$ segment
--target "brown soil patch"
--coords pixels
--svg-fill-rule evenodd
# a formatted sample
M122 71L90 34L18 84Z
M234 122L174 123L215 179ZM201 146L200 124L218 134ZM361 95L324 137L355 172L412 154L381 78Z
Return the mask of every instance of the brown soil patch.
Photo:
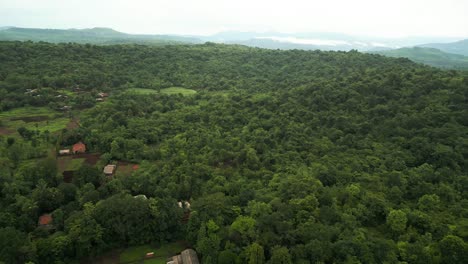
M26 123L33 122L39 122L49 120L49 116L29 116L27 117L21 117L13 118L9 119L12 121L16 121L20 120L26 122Z
M75 129L79 127L79 119L75 118L76 119L72 119L67 125L66 128L67 130L71 130Z
M57 158L57 169L61 172L62 172L66 170L66 166L68 162L71 158L70 156L61 156Z
M95 165L99 160L101 155L98 153L80 153L82 154L77 154L70 156L74 159L84 158L86 163L90 165Z
M138 169L138 165L134 163L131 163L123 161L118 161L117 165L117 169L116 174L119 175L130 176L136 170L135 167L136 165Z
M3 127L0 127L0 135L9 135L14 133L14 131Z

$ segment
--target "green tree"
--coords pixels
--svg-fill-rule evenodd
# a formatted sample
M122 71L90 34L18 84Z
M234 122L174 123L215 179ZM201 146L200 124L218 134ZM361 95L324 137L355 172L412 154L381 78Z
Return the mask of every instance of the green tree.
M254 243L252 244L246 248L246 252L248 264L264 264L265 262L264 250L262 246L257 243Z
M387 217L387 224L391 230L397 234L400 234L405 231L407 222L407 218L406 213L400 210L391 210Z
M269 261L267 262L270 264L292 264L292 260L288 249L285 247L275 246L272 250L272 255Z
M451 264L465 263L468 258L468 247L466 243L460 238L456 236L450 235L445 237L440 241L439 246L442 257L441 260L442 263Z

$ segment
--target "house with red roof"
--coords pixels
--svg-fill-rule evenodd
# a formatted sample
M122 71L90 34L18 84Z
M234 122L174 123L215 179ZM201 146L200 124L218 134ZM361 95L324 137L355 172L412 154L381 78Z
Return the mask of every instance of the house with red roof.
M51 226L53 219L51 214L44 214L40 216L38 221L38 225L41 226Z
M72 151L74 154L81 153L85 153L86 151L86 145L82 142L81 141L73 145L72 150Z

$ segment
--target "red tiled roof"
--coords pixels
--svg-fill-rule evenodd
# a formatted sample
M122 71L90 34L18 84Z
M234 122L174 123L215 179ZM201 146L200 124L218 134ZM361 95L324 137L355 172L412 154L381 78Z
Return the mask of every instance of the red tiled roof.
M137 164L136 164L132 166L133 171L134 170L138 170L139 169L139 165Z
M84 144L85 143L79 142L73 145L73 152L85 152L86 150L86 145Z
M47 225L51 224L53 219L51 214L45 214L39 217L39 225Z

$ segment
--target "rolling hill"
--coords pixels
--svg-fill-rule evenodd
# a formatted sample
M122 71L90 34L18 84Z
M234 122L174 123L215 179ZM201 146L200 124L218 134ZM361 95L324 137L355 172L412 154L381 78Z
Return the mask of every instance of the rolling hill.
M422 47L435 48L445 52L463 55L468 57L468 39L464 39L466 40L461 40L456 42L448 43L437 43L425 44L419 46Z
M412 48L403 48L391 50L379 51L375 51L371 53L373 53L382 55L390 57L404 57L414 61L420 63L436 67L448 69L468 69L468 57L462 55L449 53L433 48L414 47Z
M183 43L199 43L202 41L196 38L167 35L157 35L127 34L108 28L75 29L44 29L28 28L6 27L0 30L0 40L5 41L42 41L54 43L72 42L79 43L102 44L124 44L128 43L145 44L160 44Z

